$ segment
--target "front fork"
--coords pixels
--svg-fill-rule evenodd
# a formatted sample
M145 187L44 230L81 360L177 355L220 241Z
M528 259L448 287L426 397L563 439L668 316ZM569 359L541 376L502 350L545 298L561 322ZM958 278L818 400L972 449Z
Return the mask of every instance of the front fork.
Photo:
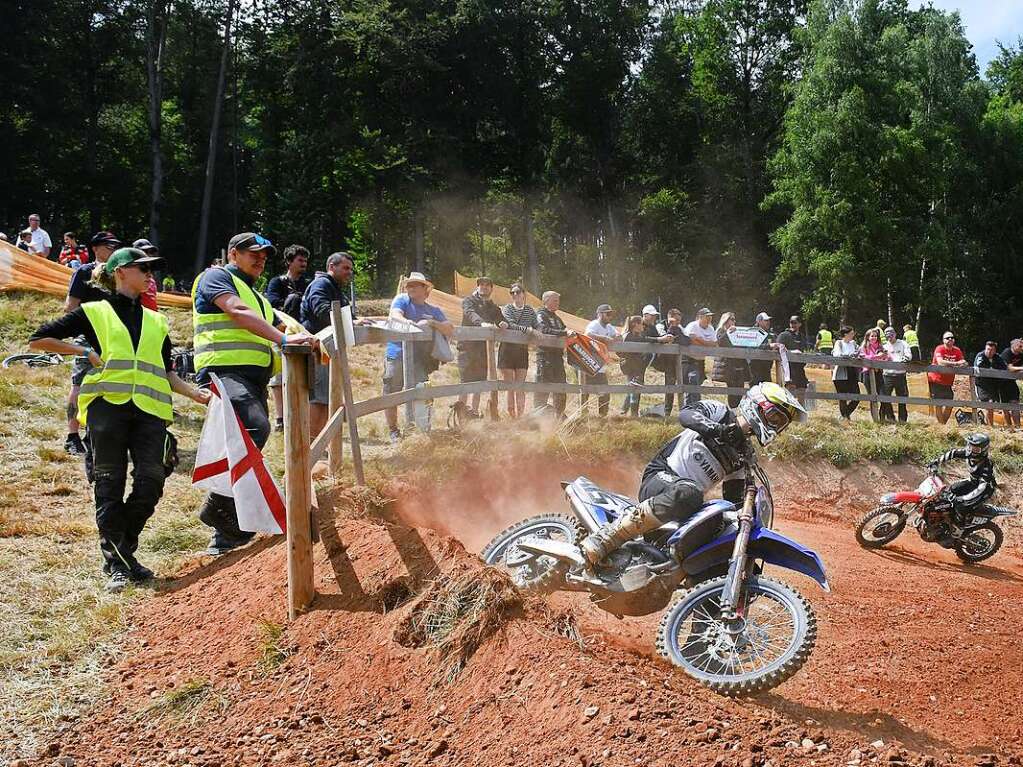
M756 496L756 487L752 483L747 486L744 503L738 515L738 530L721 599L721 615L727 631L735 636L744 630L745 621L739 610L741 604L743 588L750 572L747 557L747 551L754 518L754 507Z

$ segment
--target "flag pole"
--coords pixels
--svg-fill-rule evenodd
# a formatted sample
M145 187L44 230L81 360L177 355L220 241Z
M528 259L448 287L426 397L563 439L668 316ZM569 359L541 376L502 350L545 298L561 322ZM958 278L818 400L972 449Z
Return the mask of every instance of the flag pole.
M284 419L286 468L285 479L287 526L288 605L289 619L293 620L311 605L315 595L314 586L311 529L311 505L312 507L309 426L309 371L312 351L307 345L289 345L283 348L285 383Z

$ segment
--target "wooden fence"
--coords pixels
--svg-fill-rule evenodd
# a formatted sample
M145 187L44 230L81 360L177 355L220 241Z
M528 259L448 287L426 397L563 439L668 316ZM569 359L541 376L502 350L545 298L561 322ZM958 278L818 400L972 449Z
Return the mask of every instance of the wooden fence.
M357 419L386 409L426 401L468 394L517 391L590 395L636 393L637 386L626 384L601 384L513 382L496 380L494 348L497 342L521 343L544 348L564 348L563 337L538 336L494 328L456 327L452 341L482 341L488 344L488 381L416 388L409 343L432 340L434 331L406 332L371 326L354 327L356 345L379 344L395 341L403 344L404 390L356 402L352 390L347 349L341 324L340 303L334 303L330 333L320 335L330 359L329 418L323 430L310 441L308 418L308 394L312 379L312 356L307 346L285 346L285 432L288 559L289 579L289 614L292 618L309 607L313 599L311 466L327 454L329 472L336 477L342 471L343 427L347 423L355 480L364 485L364 473ZM609 345L614 353L640 353L672 356L680 382L687 359L722 358L771 361L774 365L776 379L781 380L781 355L775 350L616 341ZM861 368L903 373L936 372L968 377L1019 381L1023 374L984 369L887 362L788 352L788 363L850 367L857 377ZM887 396L876 393L874 376L868 376L868 394L847 394L808 388L802 396L807 400L868 401L873 419L878 420L878 403L1015 411L1023 409L1019 403L993 403L970 399L937 400L926 397ZM742 395L747 387L695 386L681 383L673 385L644 385L639 391L644 394L697 392L706 395Z

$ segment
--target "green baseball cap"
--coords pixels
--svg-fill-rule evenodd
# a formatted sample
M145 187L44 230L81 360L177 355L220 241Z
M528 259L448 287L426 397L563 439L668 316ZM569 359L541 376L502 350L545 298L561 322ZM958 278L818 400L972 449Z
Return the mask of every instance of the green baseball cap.
M146 255L141 249L131 247L123 247L113 252L105 265L105 270L112 273L115 269L126 266L136 264L152 264L163 261L162 257Z

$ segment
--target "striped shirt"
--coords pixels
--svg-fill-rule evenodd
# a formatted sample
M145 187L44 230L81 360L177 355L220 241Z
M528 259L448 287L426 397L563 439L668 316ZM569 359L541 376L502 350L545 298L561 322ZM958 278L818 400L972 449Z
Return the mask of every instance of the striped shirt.
M522 332L526 332L537 327L537 317L535 309L528 304L524 305L521 309L510 303L502 307L502 314L510 329Z

